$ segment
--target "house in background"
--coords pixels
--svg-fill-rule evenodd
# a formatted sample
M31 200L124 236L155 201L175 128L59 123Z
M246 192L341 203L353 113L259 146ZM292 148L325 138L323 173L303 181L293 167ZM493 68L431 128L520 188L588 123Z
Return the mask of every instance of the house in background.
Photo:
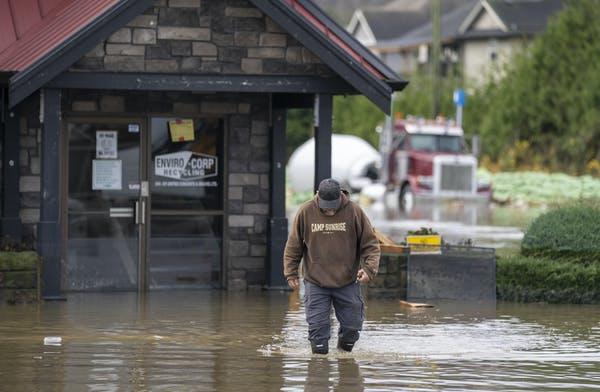
M461 72L463 79L476 85L482 83L486 78L500 75L502 65L510 61L513 55L527 46L534 36L544 30L550 17L560 11L564 4L564 0L469 0L445 12L442 9L441 26L442 54L442 73L447 74ZM377 54L395 70L405 74L410 74L429 64L432 38L432 22L428 20L419 26L395 38L379 41L373 50ZM402 60L390 62L380 53L395 53L394 57Z
M356 10L347 26L347 30L364 45L376 54L389 66L395 70L403 70L409 72L417 67L416 60L406 51L399 50L396 41L408 33L428 23L431 17L430 6L430 0L396 0L381 7L360 9ZM464 4L470 0L443 0L442 5L442 13L448 12Z

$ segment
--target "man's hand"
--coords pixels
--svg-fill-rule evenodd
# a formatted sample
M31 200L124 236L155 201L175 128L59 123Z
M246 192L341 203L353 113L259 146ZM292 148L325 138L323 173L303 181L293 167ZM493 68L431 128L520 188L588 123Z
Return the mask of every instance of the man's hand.
M299 287L299 279L297 278L291 278L287 280L287 282L289 286L292 290L297 290Z
M362 268L358 270L357 277L357 281L362 284L368 283L370 280L370 278L366 272Z

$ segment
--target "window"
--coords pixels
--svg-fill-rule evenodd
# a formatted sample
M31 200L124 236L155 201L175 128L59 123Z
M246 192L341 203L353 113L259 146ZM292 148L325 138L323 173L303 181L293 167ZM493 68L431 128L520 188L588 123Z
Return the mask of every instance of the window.
M459 153L463 151L462 144L462 138L458 136L442 135L431 135L419 134L419 135L410 135L410 142L412 149L420 151L435 152L440 152Z

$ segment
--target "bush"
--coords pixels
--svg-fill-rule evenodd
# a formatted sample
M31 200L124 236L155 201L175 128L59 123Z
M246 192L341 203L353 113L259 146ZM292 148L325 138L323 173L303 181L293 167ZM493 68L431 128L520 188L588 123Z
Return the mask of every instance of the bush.
M580 203L557 208L541 215L532 222L524 237L521 250L524 255L550 257L569 258L573 261L578 261L587 264L596 262L600 264L600 207L597 202L580 202Z
M21 252L13 251L0 251L0 270L35 270L38 266L39 261L39 257L36 252L32 251L25 251Z
M497 297L501 300L525 302L578 303L600 303L600 264L585 265L567 260L558 260L546 258L530 257L515 255L516 256L500 257L497 262Z

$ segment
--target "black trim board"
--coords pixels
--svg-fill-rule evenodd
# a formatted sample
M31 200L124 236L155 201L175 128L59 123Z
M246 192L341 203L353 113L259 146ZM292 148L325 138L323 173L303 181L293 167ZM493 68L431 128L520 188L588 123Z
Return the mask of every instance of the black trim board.
M4 86L8 86L10 79L13 75L15 73L11 72L0 72L0 85Z
M260 93L303 93L310 94L319 93L342 94L358 94L357 90L340 78L325 78L308 76L242 75L193 75L137 73L79 72L64 72L47 84L48 87L59 88L88 89L131 90L144 91L185 91L208 92L237 92Z
M137 16L153 5L153 0L123 0L114 6L87 26L70 38L62 43L48 55L39 60L26 70L17 74L10 79L10 87L9 106L13 107L69 67L87 53L96 45L118 29L125 25Z
M273 94L273 109L314 109L314 94L284 93Z
M333 43L321 32L307 22L284 2L279 0L249 0L253 4L271 18L303 45L312 52L356 89L368 98L386 113L390 113L392 89L388 84L365 69L345 52Z
M1 181L2 191L2 213L0 219L0 224L2 237L9 238L17 243L21 242L22 236L22 224L19 213L21 206L21 202L19 190L20 174L20 108L16 107L11 110L6 110L4 94L4 89L0 89L2 95L0 102L2 113L0 125L0 129L2 137L2 177Z
M283 264L281 261L283 258L285 245L288 235L288 221L286 217L285 204L285 170L286 150L284 147L286 144L286 124L287 114L285 109L280 109L272 108L272 121L270 133L270 186L269 191L271 203L270 204L270 213L267 237L268 254L266 266L267 287L272 289L277 288L283 288L287 286L283 271ZM275 99L271 100L274 104Z

